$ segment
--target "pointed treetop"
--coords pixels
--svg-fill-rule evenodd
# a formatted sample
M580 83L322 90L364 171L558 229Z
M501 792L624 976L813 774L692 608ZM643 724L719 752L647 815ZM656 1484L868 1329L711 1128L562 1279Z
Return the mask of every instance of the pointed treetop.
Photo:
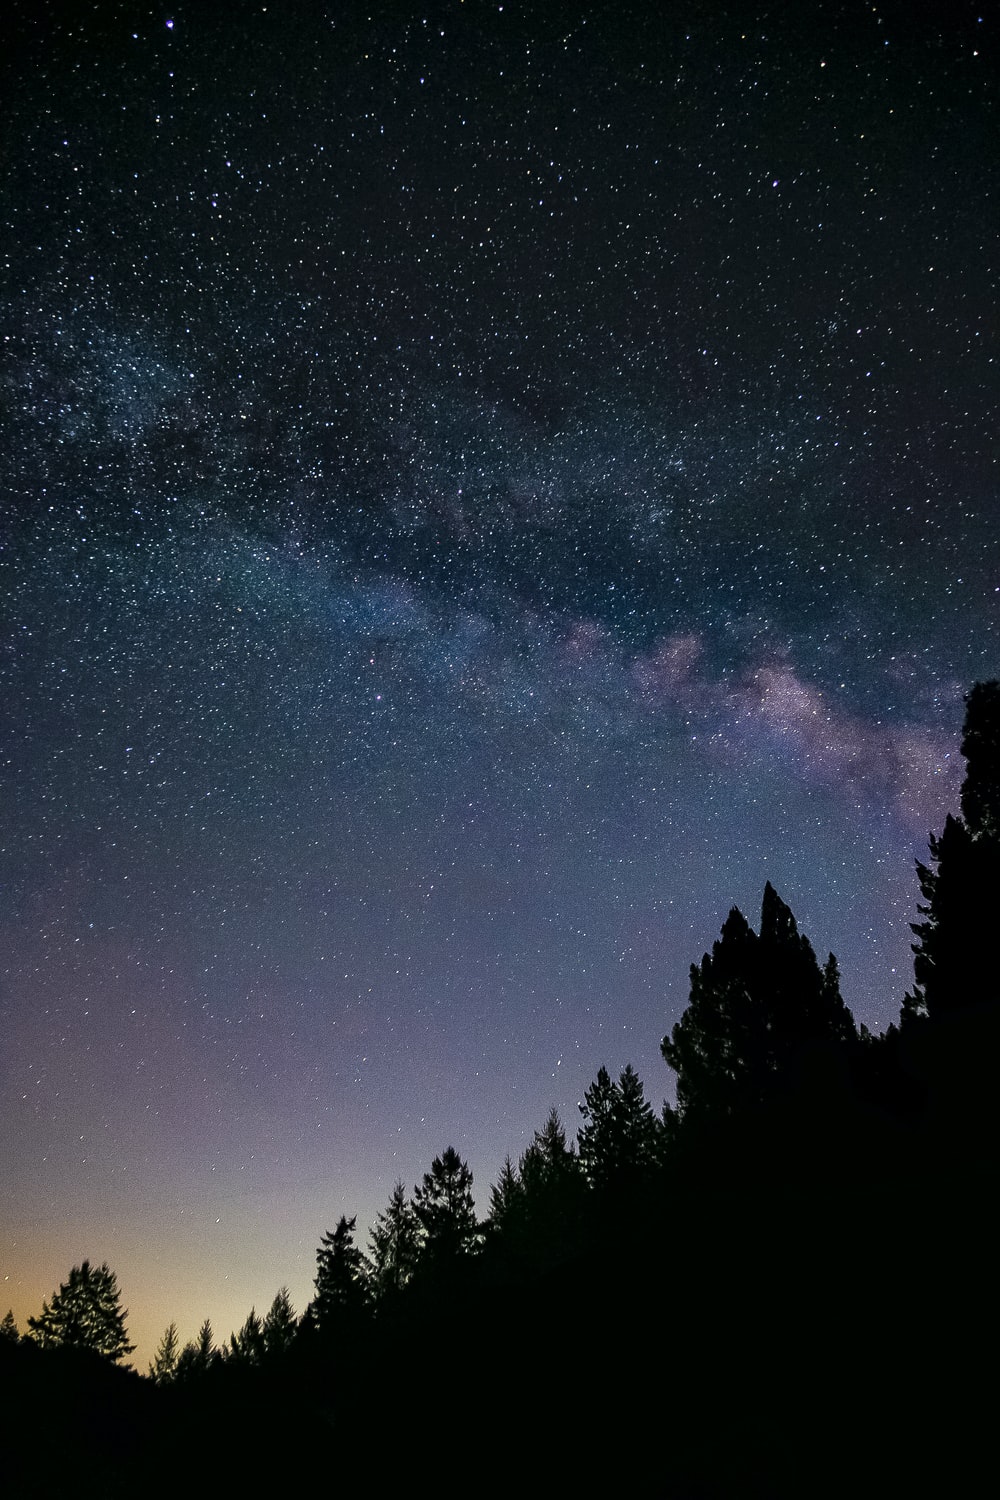
M818 1049L852 1045L856 1035L853 1019L840 994L836 962L831 958L821 971L809 940L799 932L792 912L768 882L762 900L760 934L753 933L736 907L731 911L720 936L700 965L692 965L690 1004L660 1046L665 1060L676 1071L679 1119L720 1118L742 1108L759 1105L791 1085L804 1059Z
M790 908L781 899L769 881L765 885L762 901L760 933L761 938L779 941L795 939L799 936L796 920Z

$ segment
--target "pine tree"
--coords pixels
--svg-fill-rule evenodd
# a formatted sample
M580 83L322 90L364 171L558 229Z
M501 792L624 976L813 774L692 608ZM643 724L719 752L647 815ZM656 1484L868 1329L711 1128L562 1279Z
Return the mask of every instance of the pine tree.
M590 1185L601 1190L625 1186L655 1166L660 1156L660 1125L644 1094L642 1082L631 1065L627 1065L617 1082L612 1081L605 1067L601 1068L595 1081L586 1092L580 1110L585 1122L578 1132L579 1161Z
M5 1339L11 1342L16 1343L20 1341L20 1336L12 1309L9 1309L0 1322L0 1339Z
M104 1264L96 1269L85 1260L82 1265L72 1269L69 1279L53 1296L51 1304L45 1302L40 1317L28 1319L30 1337L42 1347L71 1346L90 1350L114 1362L124 1359L136 1347L128 1343L125 1321L128 1312L120 1307L120 1295L115 1274Z
M180 1381L203 1375L220 1360L220 1353L216 1348L210 1320L206 1319L200 1327L196 1341L187 1341L178 1358L175 1378Z
M414 1191L413 1208L422 1229L424 1239L423 1254L431 1264L446 1263L472 1251L477 1244L478 1230L472 1193L473 1176L470 1169L453 1148L449 1147L437 1158Z
M228 1357L235 1362L247 1365L256 1365L260 1363L265 1350L265 1344L262 1322L252 1307L243 1326L231 1335Z
M316 1295L310 1306L310 1321L321 1331L327 1331L346 1314L355 1315L364 1308L368 1300L364 1255L354 1242L356 1217L341 1216L333 1232L323 1236L317 1255Z
M518 1224L521 1230L522 1250L539 1267L552 1267L578 1252L587 1192L586 1180L580 1159L569 1142L557 1111L553 1107L542 1128L537 1131L520 1159L519 1174L522 1200Z
M419 1257L420 1247L420 1225L413 1208L407 1201L403 1184L400 1180L395 1186L386 1209L378 1214L370 1231L370 1252L367 1263L369 1279L376 1299L382 1301L397 1294L411 1279Z
M496 1184L491 1185L487 1230L488 1234L510 1233L518 1226L523 1225L526 1207L524 1185L508 1154L505 1160Z
M553 1107L543 1127L535 1132L533 1139L520 1159L520 1179L530 1204L532 1199L548 1194L570 1180L577 1181L579 1176L579 1162L575 1152L569 1144L557 1110Z
M149 1376L158 1386L172 1383L176 1376L180 1347L175 1323L171 1322L162 1336L153 1360L149 1366Z
M293 1344L298 1326L287 1288L283 1286L279 1289L263 1321L262 1330L263 1349L268 1356L281 1355L287 1352Z
M853 1019L840 994L837 967L832 954L821 971L808 938L799 933L793 915L768 882L764 892L759 936L736 907L731 911L711 952L692 968L689 1006L660 1047L665 1059L677 1074L678 1113L682 1122L716 1119L747 1107L756 1106L789 1089L801 1075L802 1064L825 1049L849 1051L858 1041Z
M1000 682L977 683L968 696L961 749L968 763L961 793L962 817L947 816L941 836L930 836L930 864L916 863L923 904L918 908L924 920L914 925L914 988L904 1002L904 1023L924 1015L936 1019L979 1008L997 1009L1000 993L994 935L1000 885Z
M967 698L961 752L966 761L966 772L961 792L962 816L974 839L1000 838L1000 680L976 683Z

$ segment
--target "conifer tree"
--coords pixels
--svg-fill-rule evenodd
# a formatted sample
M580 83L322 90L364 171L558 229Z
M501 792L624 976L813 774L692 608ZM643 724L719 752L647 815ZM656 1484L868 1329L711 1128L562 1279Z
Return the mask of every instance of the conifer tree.
M149 1366L149 1377L158 1385L170 1384L176 1375L180 1349L176 1324L171 1322L162 1336L153 1359Z
M357 1314L368 1302L364 1255L354 1242L356 1217L341 1216L333 1232L323 1236L317 1255L316 1295L310 1306L310 1323L326 1332L343 1314Z
M238 1363L249 1365L259 1365L264 1353L265 1343L262 1323L254 1308L252 1308L240 1330L231 1335L228 1357Z
M263 1351L268 1355L283 1355L293 1345L298 1324L293 1310L288 1289L284 1286L279 1289L263 1321L262 1330Z
M914 988L903 1003L904 1022L924 1015L936 1020L974 1008L995 1009L1000 1001L1000 969L996 961L994 931L1000 886L1000 682L977 683L968 695L961 750L968 764L961 792L961 817L947 816L941 836L930 838L930 864L916 863L924 903L918 908L924 920L914 925Z
M524 1222L525 1211L525 1188L509 1156L507 1154L496 1184L491 1185L487 1230L488 1234L509 1233Z
M45 1302L40 1317L28 1319L30 1337L42 1347L71 1346L90 1350L115 1362L123 1359L136 1348L128 1342L125 1321L128 1312L120 1307L120 1295L115 1274L104 1264L95 1268L86 1261L72 1269L68 1280L53 1295L51 1304Z
M737 907L731 911L711 952L692 968L689 1006L660 1046L665 1059L677 1074L678 1113L682 1121L711 1120L760 1104L792 1086L806 1058L824 1048L850 1049L858 1039L853 1019L840 994L837 967L832 955L822 970L807 938L799 933L791 911L768 883L763 894L760 933L755 933Z
M631 1065L627 1065L617 1082L612 1081L606 1068L600 1067L596 1081L587 1090L579 1109L585 1121L577 1134L580 1164L591 1186L602 1190L625 1185L653 1167L660 1156L660 1124L645 1096L641 1080Z
M569 1180L577 1180L579 1175L579 1161L573 1149L569 1144L557 1110L552 1108L544 1126L535 1132L533 1139L520 1159L520 1180L529 1201L554 1190Z
M367 1263L372 1290L377 1300L383 1300L398 1293L411 1279L419 1257L421 1232L419 1222L412 1206L407 1200L403 1183L398 1181L393 1190L386 1209L378 1214L370 1231L370 1252Z
M423 1254L432 1263L448 1262L473 1250L477 1242L478 1230L472 1193L473 1176L468 1166L453 1148L449 1147L437 1158L414 1191L413 1208L423 1232Z
M220 1354L215 1345L214 1336L210 1320L206 1318L200 1328L196 1340L187 1342L179 1355L175 1378L180 1381L205 1374L220 1359Z
M16 1343L20 1341L20 1336L12 1309L9 1309L0 1322L0 1338Z

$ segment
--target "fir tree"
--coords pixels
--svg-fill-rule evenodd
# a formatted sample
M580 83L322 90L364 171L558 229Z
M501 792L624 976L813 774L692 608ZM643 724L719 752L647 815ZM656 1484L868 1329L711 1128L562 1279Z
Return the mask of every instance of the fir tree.
M216 1348L210 1320L206 1319L200 1327L196 1340L187 1342L178 1357L176 1379L180 1381L203 1375L218 1362L220 1355Z
M420 1247L420 1225L413 1208L407 1201L403 1184L400 1180L395 1186L386 1209L378 1214L370 1231L370 1252L367 1263L370 1281L376 1299L383 1300L397 1294L411 1279L419 1257Z
M806 1059L824 1048L850 1049L858 1039L852 1016L841 998L836 963L832 956L821 970L808 939L799 933L791 911L768 883L763 894L760 933L755 933L737 907L731 911L711 952L692 968L689 1006L660 1047L665 1059L677 1074L678 1113L682 1121L708 1120L763 1103L794 1084Z
M912 926L918 942L913 945L915 986L902 1007L906 1023L921 1015L937 1019L976 1008L997 1008L1000 990L993 935L1000 884L1000 682L977 683L968 696L961 749L968 763L961 793L962 817L948 816L940 836L930 838L930 864L916 863L923 904L918 908L924 920Z
M356 1217L341 1216L333 1232L323 1236L317 1255L316 1295L310 1306L310 1322L325 1332L346 1314L358 1314L368 1301L364 1254L354 1243Z
M453 1148L449 1147L437 1158L414 1191L413 1208L423 1232L424 1243L423 1252L431 1263L448 1262L473 1250L477 1244L478 1230L472 1193L473 1176L470 1169Z
M94 1268L85 1260L82 1265L72 1269L69 1279L53 1296L51 1304L45 1302L40 1317L28 1319L30 1337L42 1347L71 1346L90 1350L114 1362L124 1359L135 1347L128 1342L125 1321L128 1312L120 1307L120 1295L115 1274L105 1265Z
M508 1154L505 1160L496 1184L491 1185L487 1230L488 1234L510 1233L515 1227L523 1223L525 1215L525 1193L524 1186Z
M149 1377L158 1385L170 1384L176 1377L180 1349L176 1324L171 1322L162 1336L153 1359L149 1366Z
M263 1350L269 1356L282 1355L288 1351L293 1344L298 1326L287 1287L281 1287L275 1297L263 1321L262 1330Z
M12 1309L9 1309L0 1322L0 1339L5 1339L11 1342L16 1343L20 1341L20 1336Z
M558 1113L553 1107L543 1127L535 1132L533 1139L520 1159L520 1180L529 1201L554 1191L567 1182L579 1180L579 1161L568 1141Z
M603 1190L632 1181L655 1166L659 1158L660 1125L644 1094L642 1082L631 1065L627 1065L617 1082L612 1081L606 1068L601 1068L595 1081L586 1092L580 1110L585 1120L578 1133L579 1160L587 1179L593 1187Z
M243 1326L231 1335L229 1350L229 1358L238 1363L249 1365L259 1365L264 1353L265 1343L262 1322L252 1307Z

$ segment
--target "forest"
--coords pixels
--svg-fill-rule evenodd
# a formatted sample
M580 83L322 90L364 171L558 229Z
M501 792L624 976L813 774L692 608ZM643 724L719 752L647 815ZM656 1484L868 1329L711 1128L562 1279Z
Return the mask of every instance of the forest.
M661 1043L676 1082L676 1106L656 1114L634 1069L596 1075L571 1126L553 1111L518 1160L507 1159L479 1220L467 1163L449 1146L411 1190L400 1181L363 1244L354 1218L341 1216L318 1243L314 1298L297 1318L285 1289L221 1343L208 1322L183 1348L171 1323L145 1375L135 1371L115 1272L83 1262L20 1332L9 1313L0 1326L7 1494L287 1493L293 1486L457 1494L480 1486L557 1493L637 1486L662 1497L973 1493L991 1460L988 1368L995 1334L995 1233L987 1225L996 1173L995 1078L1000 1002L993 928L1000 891L1000 682L978 682L966 698L960 815L949 816L917 871L922 898L913 923L913 979L897 1022L878 1037L859 1027L842 998L835 956L820 960L778 892L766 884L756 926L734 907L711 951L691 967L689 1005Z

